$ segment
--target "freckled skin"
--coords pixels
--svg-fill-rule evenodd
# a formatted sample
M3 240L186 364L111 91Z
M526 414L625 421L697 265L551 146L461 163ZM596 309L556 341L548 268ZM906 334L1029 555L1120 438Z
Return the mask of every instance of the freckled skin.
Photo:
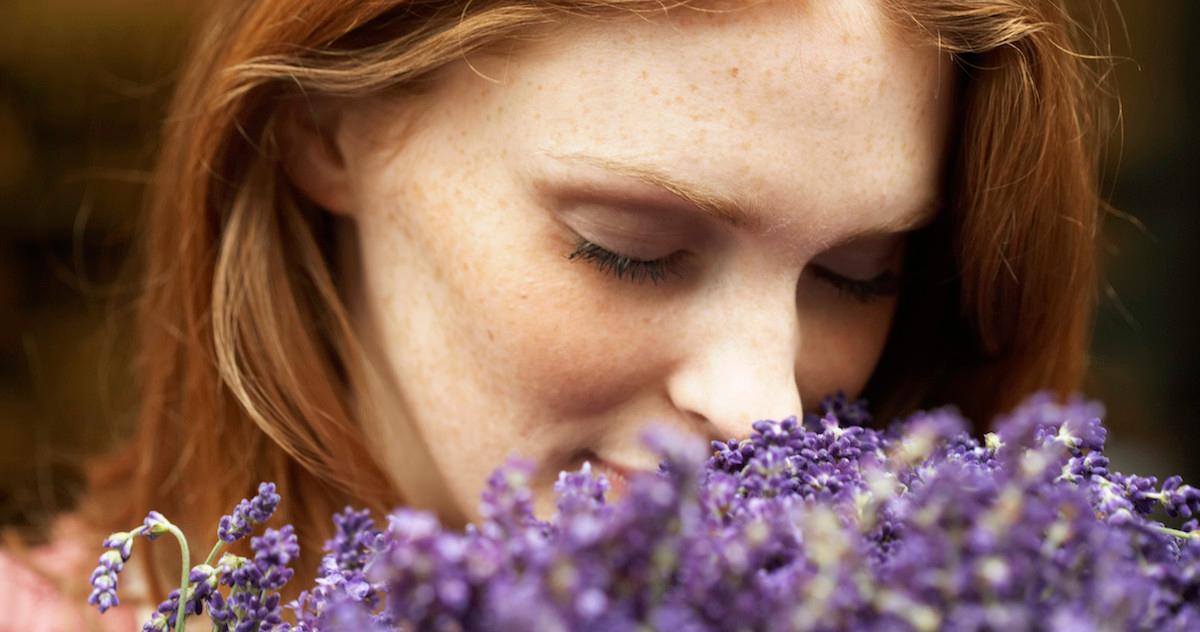
M550 516L553 478L585 449L634 467L654 464L637 437L650 420L711 437L746 436L754 419L798 415L820 395L838 388L858 394L878 362L895 310L894 297L861 304L804 271L828 246L857 229L904 215L937 188L950 115L950 63L932 50L911 46L884 26L872 1L830 3L770 2L718 17L677 11L668 17L572 23L552 38L505 58L482 56L445 68L428 109L400 147L379 142L403 116L351 116L338 134L351 177L363 279L354 314L390 363L409 409L395 412L395 423L413 422L431 446L448 488L437 491L462 518L475 519L480 491L489 472L512 453L532 459L541 469L535 484L539 515ZM616 279L583 260L567 261L574 244L560 217L530 190L533 178L556 174L544 154L580 151L648 160L718 191L747 195L765 209L772 230L758 235L721 225L710 242L665 242L659 256L680 248L692 252L694 263L682 279L670 276L658 287ZM393 472L413 445L388 445L379 438Z

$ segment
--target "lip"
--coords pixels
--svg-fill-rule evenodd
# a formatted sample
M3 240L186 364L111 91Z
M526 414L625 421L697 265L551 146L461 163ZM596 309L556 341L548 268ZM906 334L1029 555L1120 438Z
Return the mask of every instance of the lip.
M630 481L637 475L646 471L639 468L635 468L622 465L604 459L590 453L587 458L593 465L594 470L599 473L603 473L609 482L609 489L608 500L612 500L624 497L627 492Z
M627 481L640 471L635 469L619 465L603 459L597 458L596 461L598 465L609 470L613 473L623 478Z
M609 484L608 500L612 500L624 497L628 491L629 479L633 473L629 470L600 459L596 459L594 466L597 472L603 474L606 478Z

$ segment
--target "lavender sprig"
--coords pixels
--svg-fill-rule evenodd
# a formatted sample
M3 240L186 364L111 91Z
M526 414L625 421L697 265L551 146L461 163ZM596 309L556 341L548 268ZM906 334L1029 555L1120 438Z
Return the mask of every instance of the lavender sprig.
M134 538L141 533L141 527L132 531L113 533L103 541L102 546L108 550L100 556L97 567L93 570L90 580L93 590L88 598L88 603L98 608L101 613L120 604L117 594L118 575L131 555Z
M280 497L276 492L276 487L274 483L264 482L259 485L258 492L252 499L239 501L232 514L221 517L218 528L218 537L221 542L231 543L246 537L251 533L254 527L267 521L274 512L280 501Z
M200 615L207 605L216 631L266 632L281 623L276 592L291 578L293 571L288 565L300 555L297 541L290 524L279 531L268 529L262 538L252 538L251 545L257 554L253 564L246 564L244 558L226 555L217 566L213 565L225 544L246 537L254 527L263 523L273 514L280 500L273 482L259 484L258 492L252 499L240 501L231 515L224 516L219 520L218 539L205 561L191 568L188 543L181 530L157 511L151 511L140 526L130 531L111 534L102 544L106 549L91 577L93 590L87 601L103 613L120 603L116 592L118 574L130 557L134 538L140 535L152 540L167 532L173 534L181 545L182 573L180 587L172 591L143 626L143 632L185 631L187 615ZM219 583L234 587L227 597L218 590Z
M923 411L875 431L864 404L833 395L802 419L758 420L749 438L715 442L707 452L689 438L661 430L644 437L662 461L658 472L633 476L620 503L605 502L609 484L586 464L577 472L562 472L554 487L558 509L548 522L533 516L532 465L517 459L493 472L482 495L482 521L459 532L444 529L433 514L412 509L396 510L379 529L366 511L347 509L334 517L335 537L326 542L316 584L282 607L277 593L290 578L299 547L289 526L252 539L253 559L227 555L192 569L187 585L172 594L146 628L160 631L207 606L216 630L302 632L445 630L731 630L924 630L1041 629L1200 630L1200 491L1174 476L1165 480L1113 472L1103 450L1107 435L1098 403L1039 394L995 422L995 431L976 439L956 408ZM116 604L116 577L137 534L155 538L168 524L154 513L136 530L111 536L93 578L93 602L103 610ZM273 487L261 487L256 501L244 501L224 520L211 561L228 537L245 537L279 503ZM1183 523L1169 527L1152 518L1160 510Z
M603 502L607 483L588 469L561 474L555 487L559 510L548 524L534 518L528 488L529 464L511 463L494 474L483 496L483 523L460 533L443 530L431 514L405 509L392 514L367 570L372 589L386 597L380 611L346 601L330 601L310 614L310 630L351 630L332 615L361 617L387 629L530 630L681 630L887 630L1070 629L1188 630L1200 623L1200 532L1195 529L1196 493L1174 477L1159 487L1153 479L1111 472L1102 452L1106 436L1098 404L1038 395L998 422L996 431L976 440L955 408L918 413L882 432L868 428L864 404L832 398L807 419L759 420L750 439L714 443L706 464L691 459L683 439L660 433L652 444L665 463L658 474L635 476L626 498L614 506ZM1190 520L1177 530L1154 522L1149 513L1157 506Z

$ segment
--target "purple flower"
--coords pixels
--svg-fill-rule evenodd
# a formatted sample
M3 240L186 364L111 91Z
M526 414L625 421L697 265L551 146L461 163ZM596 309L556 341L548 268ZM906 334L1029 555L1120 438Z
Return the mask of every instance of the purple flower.
M202 609L202 605L208 601L215 592L219 581L219 577L215 568L206 564L195 566L189 573L189 582L194 587L190 598L196 602L196 609L197 615Z
M368 564L398 628L624 630L667 627L689 630L790 629L821 621L822 629L1017 629L1052 620L1062 626L1112 622L1122 629L1184 629L1170 623L1194 620L1184 595L1195 595L1197 554L1147 522L1144 510L1156 503L1187 513L1192 493L1172 478L1158 491L1152 478L1111 474L1101 451L1105 436L1094 405L1076 399L1061 405L1048 396L1037 396L1016 410L983 442L970 436L958 411L948 408L917 414L883 432L843 423L835 410L797 420L757 420L750 439L712 442L707 461L669 433L648 434L649 443L664 461L658 476L636 477L620 504L604 503L605 482L585 469L561 473L557 483L558 511L548 525L532 520L527 469L510 465L494 474L484 495L485 525L460 535L444 531L431 515L403 510L391 516L387 551ZM865 423L860 407L835 400L828 406Z
M142 533L147 539L152 541L162 534L169 532L169 528L171 524L162 514L156 511L150 511L144 520Z
M1182 483L1182 478L1176 475L1167 479L1162 486L1162 502L1171 517L1180 516L1187 518L1194 516L1200 516L1200 489Z
M264 482L259 485L257 494L250 500L243 499L237 505L232 514L221 517L218 528L218 537L225 542L233 542L248 536L254 527L266 521L274 512L280 501L280 497L276 492L276 487L274 483Z
M117 594L118 575L131 556L133 540L137 532L118 532L110 535L104 540L103 545L106 550L100 557L97 566L91 574L90 581L93 588L88 598L88 603L98 608L101 613L120 604Z
M297 538L291 525L286 525L279 530L267 529L261 537L252 538L251 547L255 553L254 566L260 576L256 580L256 587L261 590L277 590L287 583L295 572L288 566L299 557L300 552Z
M263 536L252 539L251 546L255 553L255 560L229 554L224 555L215 568L220 584L231 588L225 597L215 588L208 596L209 613L212 620L219 625L237 632L268 631L284 624L278 591L294 573L287 565L299 556L299 548L294 534L289 524L278 531L269 528Z
M408 508L394 511L381 531L367 512L348 509L334 516L335 535L326 544L316 583L283 607L277 593L289 580L300 549L290 525L252 539L253 560L226 553L216 565L193 567L184 594L186 613L208 612L217 630L301 632L447 630L707 631L776 629L869 630L1093 629L1192 630L1200 623L1200 492L1173 476L1159 485L1156 478L1113 473L1103 452L1106 437L1100 405L1075 398L1062 402L1045 392L1028 398L982 438L973 437L958 410L950 407L917 413L879 430L871 428L865 404L834 395L803 419L755 420L750 437L708 444L661 428L646 432L643 439L662 461L658 473L633 477L620 502L606 503L607 481L585 464L578 472L561 472L554 487L557 511L548 523L533 516L532 464L514 459L490 475L480 503L483 521L458 532L447 529L430 513ZM115 579L137 534L158 535L170 524L153 512L136 531L111 536L93 578L93 604L115 604ZM221 536L240 537L269 516L279 498L267 486L222 521ZM181 594L176 590L148 623L146 630L164 630L172 623ZM1177 530L1151 519L1159 507L1185 523Z

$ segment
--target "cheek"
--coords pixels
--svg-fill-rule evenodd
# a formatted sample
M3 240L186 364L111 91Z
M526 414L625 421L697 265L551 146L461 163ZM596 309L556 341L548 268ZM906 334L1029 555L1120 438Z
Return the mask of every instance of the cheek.
M797 369L797 380L801 388L806 408L816 405L818 398L837 390L842 390L849 396L857 395L867 383L877 364L887 339L897 302L893 297L864 305L838 298L817 307L801 308L801 348Z
M664 355L656 318L634 300L622 297L581 263L565 260L570 249L565 240L550 239L524 250L524 254L505 275L497 275L490 283L491 290L480 302L481 309L494 316L487 319L491 345L489 353L495 372L532 404L551 415L566 418L585 416L621 404L661 370L656 360Z
M390 269L391 312L406 315L391 326L392 334L401 337L417 317L424 332L405 353L424 354L425 360L402 360L423 365L421 390L430 391L435 383L458 395L444 405L484 415L490 409L513 420L518 437L538 433L550 421L584 417L621 403L657 369L651 351L660 347L645 307L627 300L613 301L620 295L578 261L566 260L572 245L560 226L502 179L481 174L476 180L451 186L427 185L387 191L378 198L404 210L377 218L362 231L372 240L389 236L390 246L374 248L374 264ZM430 174L423 182L453 182L451 178Z

